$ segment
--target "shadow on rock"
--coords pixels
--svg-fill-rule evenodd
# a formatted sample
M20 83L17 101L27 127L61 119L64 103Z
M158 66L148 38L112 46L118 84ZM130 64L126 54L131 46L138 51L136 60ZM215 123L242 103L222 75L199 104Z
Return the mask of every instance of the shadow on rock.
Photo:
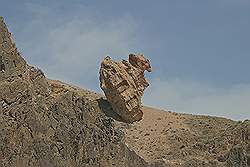
M124 120L115 112L114 111L112 108L111 104L108 102L109 101L103 98L99 98L98 100L97 98L98 105L100 108L105 114L105 115L114 119L117 121L122 122L127 122Z

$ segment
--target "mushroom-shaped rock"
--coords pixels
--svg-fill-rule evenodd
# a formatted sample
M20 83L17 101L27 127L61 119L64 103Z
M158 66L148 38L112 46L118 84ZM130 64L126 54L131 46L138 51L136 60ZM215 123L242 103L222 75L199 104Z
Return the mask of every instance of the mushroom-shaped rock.
M141 102L141 98L146 87L150 86L149 85L144 76L144 70L151 72L150 62L143 55L139 55L129 54L129 61L124 60L120 62L113 61L108 55L101 64L100 73L100 84L101 88L104 92L114 111L126 122L130 123L141 120L143 115Z

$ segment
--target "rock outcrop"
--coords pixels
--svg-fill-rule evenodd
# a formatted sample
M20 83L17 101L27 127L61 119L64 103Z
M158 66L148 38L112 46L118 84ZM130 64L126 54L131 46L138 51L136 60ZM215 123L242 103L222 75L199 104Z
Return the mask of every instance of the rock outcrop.
M150 62L143 55L139 55L129 54L129 61L124 60L120 62L113 61L110 57L106 57L101 64L100 73L100 84L101 88L104 92L108 100L111 104L114 111L126 122L130 123L141 120L143 115L141 108L142 107L141 102L141 98L145 89L150 85L146 80L144 74L145 69L149 72L151 72Z
M137 166L141 167L149 165L144 160L126 146L123 141L123 133L114 126L114 121L105 115L99 106L99 101L100 95L56 81L48 80L41 70L28 65L17 50L13 42L2 17L0 19L0 110L0 167L35 167L66 167L70 166L79 167L132 167Z
M143 120L130 124L112 119L115 114L110 104L102 95L54 80L47 79L42 71L27 64L17 50L9 32L0 16L0 167L113 167L199 167L203 166L210 167L250 167L250 120L238 122L222 118L206 116L199 116L161 111L143 106L144 114ZM149 64L132 59L142 59L143 57L131 55L129 62L123 61L122 65L130 78L128 67L142 69L135 76L143 76L143 69L151 70ZM144 77L135 77L134 87L138 89L137 94L142 95L147 83Z

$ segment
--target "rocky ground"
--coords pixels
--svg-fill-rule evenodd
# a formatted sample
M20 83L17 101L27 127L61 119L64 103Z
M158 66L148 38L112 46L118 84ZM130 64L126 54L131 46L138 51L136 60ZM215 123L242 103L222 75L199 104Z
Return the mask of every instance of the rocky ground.
M64 84L58 81L49 81L58 87L63 86L63 87L72 90L73 88L77 92L82 92L94 101L97 101L100 109L105 115L114 120L113 125L116 129L124 133L123 135L125 144L138 155L146 161L145 166L189 167L198 167L202 166L211 167L233 167L237 166L241 167L245 167L249 166L250 158L250 120L240 121L235 121L228 119L217 117L183 114L147 107L143 107L143 120L131 124L125 123L112 109L111 105L107 101L102 95L91 92L85 91L79 88Z
M17 50L2 18L0 18L0 118L0 166L3 167L32 167L36 166L47 167L71 167L69 166L93 167L98 166L103 167L116 166L114 167L135 166L148 166L148 163L128 148L124 142L124 136L122 132L114 126L114 121L105 115L100 106L101 102L95 93L77 88L58 81L52 81L47 79L42 71L38 69L28 65Z
M113 111L111 106L102 95L54 80L47 79L42 71L27 64L18 52L2 18L0 16L0 167L24 167L28 166L53 167L111 167L148 167L198 167L203 166L210 167L246 167L250 165L250 121L238 122L222 118L181 114L159 110L147 107L143 108L144 117L141 121L130 124L126 123Z
M189 166L204 166L208 167L231 166L250 166L250 120L238 121L238 122L223 118L206 116L191 115L174 113L147 107L143 108L144 115L143 119L139 122L125 126L123 126L125 133L127 145L139 155L149 162L156 161L162 161L169 166L173 167L178 166L184 167Z

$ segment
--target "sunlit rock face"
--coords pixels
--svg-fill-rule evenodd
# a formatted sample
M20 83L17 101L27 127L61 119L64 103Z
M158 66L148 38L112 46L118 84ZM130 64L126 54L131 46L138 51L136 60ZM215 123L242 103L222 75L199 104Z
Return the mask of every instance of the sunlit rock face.
M17 167L67 167L71 166L80 167L112 167L110 166L121 167L137 166L142 167L147 166L147 163L133 151L129 150L123 141L123 133L114 126L113 120L105 115L99 105L98 100L100 97L95 93L68 85L59 81L55 81L47 79L42 71L27 64L18 51L4 22L2 17L0 17L0 149L0 167Z
M143 115L141 101L144 91L149 85L145 78L144 73L145 69L146 70L151 73L151 68L149 60L142 55L138 55L130 54L129 57L129 61L123 60L120 62L113 61L110 57L106 57L101 64L100 73L100 84L101 88L104 92L108 100L111 104L114 111L126 122L130 123L141 120Z

